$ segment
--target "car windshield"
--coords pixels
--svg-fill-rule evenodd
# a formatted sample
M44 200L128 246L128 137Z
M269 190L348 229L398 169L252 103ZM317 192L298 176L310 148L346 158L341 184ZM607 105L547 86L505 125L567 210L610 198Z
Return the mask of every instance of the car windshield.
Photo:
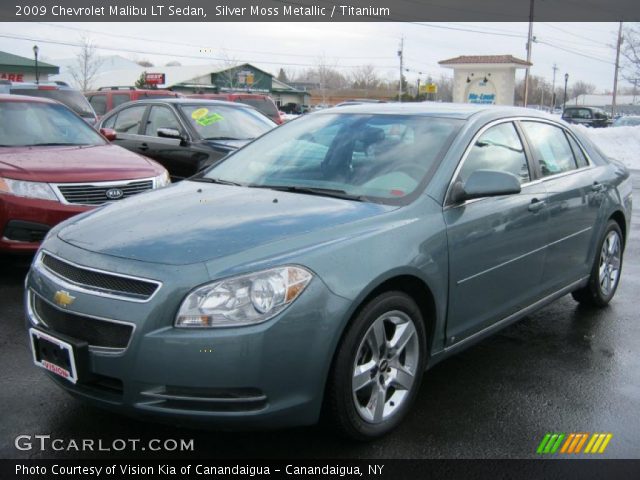
M59 88L43 89L36 88L30 89L17 89L13 88L10 93L14 94L47 98L57 100L70 108L79 115L84 118L90 118L94 119L96 116L94 111L90 104L83 94L78 91L58 89Z
M257 110L271 118L272 118L278 115L278 111L274 104L271 100L264 98L242 98L242 97L235 100L235 102L249 105L255 107Z
M615 122L616 126L636 126L640 125L640 117L620 117L622 118L618 118Z
M459 120L410 115L315 114L282 126L235 153L223 162L205 172L204 177L213 180L255 187L270 188L393 204L401 204L426 181L450 144L463 122Z
M27 146L72 145L102 145L106 142L96 131L75 115L67 107L58 104L20 101L0 102L0 146L4 147Z
M196 104L192 105L180 105L181 109L193 128L202 139L219 140L248 140L256 138L274 127L275 123L252 109L245 107L237 107L214 104Z

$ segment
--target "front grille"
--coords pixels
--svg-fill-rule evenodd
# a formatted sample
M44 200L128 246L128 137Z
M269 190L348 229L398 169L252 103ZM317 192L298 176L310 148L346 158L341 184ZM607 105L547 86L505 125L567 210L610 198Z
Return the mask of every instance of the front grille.
M60 184L56 186L67 202L72 204L93 205L100 205L109 201L124 199L139 193L153 189L153 180L143 180L141 181L132 181L124 184L120 182L113 184L106 183L77 185L68 185ZM114 189L120 190L123 194L117 198L107 196L107 192Z
M96 319L78 314L60 310L34 294L32 294L32 307L35 314L42 323L53 331L79 340L83 340L93 347L116 349L125 349L129 342L133 329L132 325Z
M112 274L104 273L79 267L68 263L43 252L41 262L49 270L60 277L70 282L91 290L144 300L149 299L157 289L159 285L153 282L124 277Z

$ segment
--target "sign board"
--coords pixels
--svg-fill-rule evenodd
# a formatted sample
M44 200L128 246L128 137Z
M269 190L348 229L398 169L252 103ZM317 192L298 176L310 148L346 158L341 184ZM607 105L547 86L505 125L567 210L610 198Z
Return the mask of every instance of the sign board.
M24 74L22 73L0 73L0 80L6 80L10 81L23 82L24 80Z
M156 85L165 84L165 74L163 73L146 73L145 71L145 84L150 85Z
M496 90L492 80L479 79L472 82L467 89L466 102L476 104L496 104Z
M437 85L432 83L428 83L430 84L425 84L420 86L420 93L425 94L436 94L437 92Z

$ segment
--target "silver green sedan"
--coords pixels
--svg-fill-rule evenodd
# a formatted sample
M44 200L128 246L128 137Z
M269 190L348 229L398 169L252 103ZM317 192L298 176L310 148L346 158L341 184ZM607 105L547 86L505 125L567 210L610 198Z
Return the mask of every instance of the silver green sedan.
M179 184L128 199L73 218L52 230L37 253L26 281L26 313L34 362L70 393L94 404L128 414L193 424L251 428L314 424L324 412L339 431L357 439L375 438L397 427L415 401L425 369L568 293L583 304L601 308L612 300L619 282L632 205L629 172L564 123L530 110L481 106L373 104L327 109L305 116L269 132L207 170Z

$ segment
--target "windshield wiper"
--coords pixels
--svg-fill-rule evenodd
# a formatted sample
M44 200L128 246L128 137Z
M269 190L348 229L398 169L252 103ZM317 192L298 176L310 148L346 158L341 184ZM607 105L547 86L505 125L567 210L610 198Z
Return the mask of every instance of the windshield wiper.
M359 201L365 201L363 196L349 194L345 190L316 187L309 187L285 185L261 185L251 184L247 187L256 188L262 188L288 192L297 193L308 194L320 196L324 196L350 200Z
M192 177L188 180L207 183L212 183L225 185L240 186L244 186L240 183L231 181L217 178L201 177Z
M206 140L237 140L239 141L250 140L250 138L239 138L227 136L219 136L215 137L207 137L203 139Z

